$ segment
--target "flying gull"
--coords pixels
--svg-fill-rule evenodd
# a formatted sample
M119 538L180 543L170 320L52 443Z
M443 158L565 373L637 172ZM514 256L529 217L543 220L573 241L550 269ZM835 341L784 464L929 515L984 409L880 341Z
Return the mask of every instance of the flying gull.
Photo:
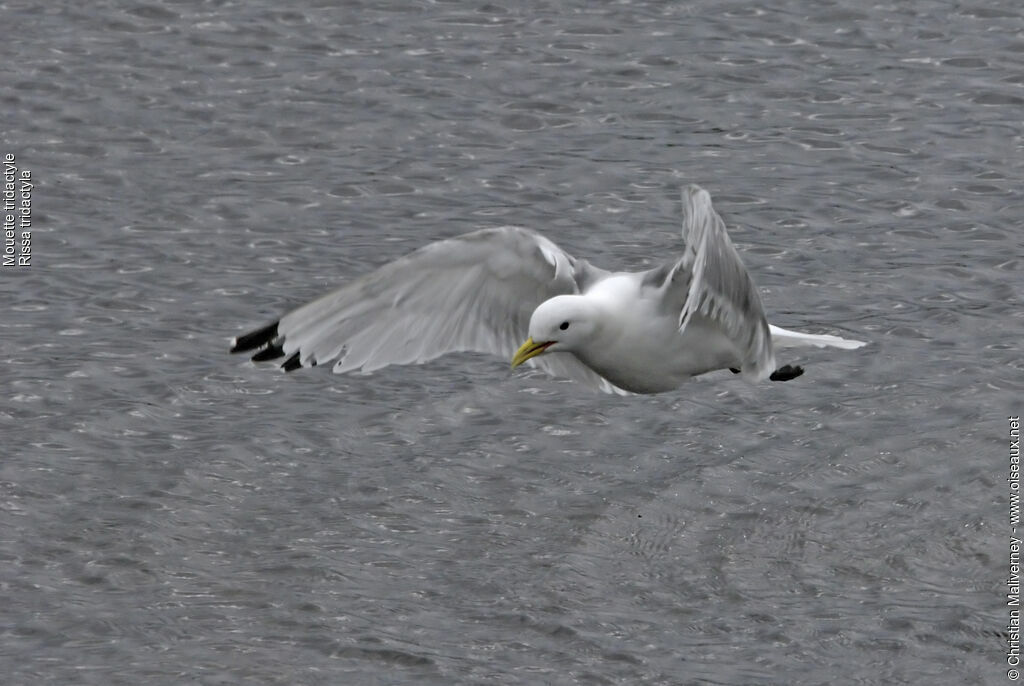
M807 334L769 325L756 289L706 191L694 184L683 190L683 256L644 272L608 272L571 256L537 232L516 226L486 229L429 244L281 317L278 321L235 339L232 352L255 351L254 362L282 358L285 371L332 362L335 373L357 370L369 372L391 364L422 363L453 351L477 351L511 358L512 368L527 363L557 377L570 378L610 393L655 393L673 390L694 376L725 368L752 380L787 381L804 373L801 367L789 365L776 368L775 351L796 346L859 348L866 343L830 335Z

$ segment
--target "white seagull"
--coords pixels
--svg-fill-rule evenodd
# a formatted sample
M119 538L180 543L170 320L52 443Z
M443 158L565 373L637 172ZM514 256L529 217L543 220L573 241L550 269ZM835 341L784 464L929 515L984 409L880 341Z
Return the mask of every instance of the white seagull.
M286 357L282 367L287 371L334 361L334 372L371 371L392 364L422 363L453 351L475 351L511 357L512 368L527 362L553 376L570 378L611 393L655 393L673 390L694 376L725 368L752 380L786 381L801 375L803 368L787 365L776 369L775 350L797 346L860 348L865 342L788 330L768 324L756 289L706 191L694 184L683 190L685 250L680 258L643 272L608 272L570 255L534 231L516 227L486 229L429 244L281 317L278 321L235 339L231 352L255 351L254 362Z

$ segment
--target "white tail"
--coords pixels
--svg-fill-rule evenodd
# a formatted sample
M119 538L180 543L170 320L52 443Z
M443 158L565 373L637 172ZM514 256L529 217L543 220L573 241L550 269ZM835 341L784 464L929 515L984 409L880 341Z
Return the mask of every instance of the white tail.
M833 347L845 349L856 349L866 345L866 342L846 339L831 335L820 335L797 332L772 325L769 326L773 347L778 348L807 346L820 347Z

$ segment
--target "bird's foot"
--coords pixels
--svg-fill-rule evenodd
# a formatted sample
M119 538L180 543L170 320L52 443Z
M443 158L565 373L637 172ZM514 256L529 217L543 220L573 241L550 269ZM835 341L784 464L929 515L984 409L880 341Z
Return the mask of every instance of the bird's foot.
M803 367L796 365L784 365L773 372L769 378L773 381L788 381L801 376L804 372Z

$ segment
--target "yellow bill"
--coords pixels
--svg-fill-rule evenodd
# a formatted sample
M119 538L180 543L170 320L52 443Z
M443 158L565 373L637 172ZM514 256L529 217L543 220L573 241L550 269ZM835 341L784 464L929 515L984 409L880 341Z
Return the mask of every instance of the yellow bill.
M516 352L511 361L511 367L515 368L528 360L541 354L550 346L555 342L551 341L540 343L535 343L532 338L528 338Z

